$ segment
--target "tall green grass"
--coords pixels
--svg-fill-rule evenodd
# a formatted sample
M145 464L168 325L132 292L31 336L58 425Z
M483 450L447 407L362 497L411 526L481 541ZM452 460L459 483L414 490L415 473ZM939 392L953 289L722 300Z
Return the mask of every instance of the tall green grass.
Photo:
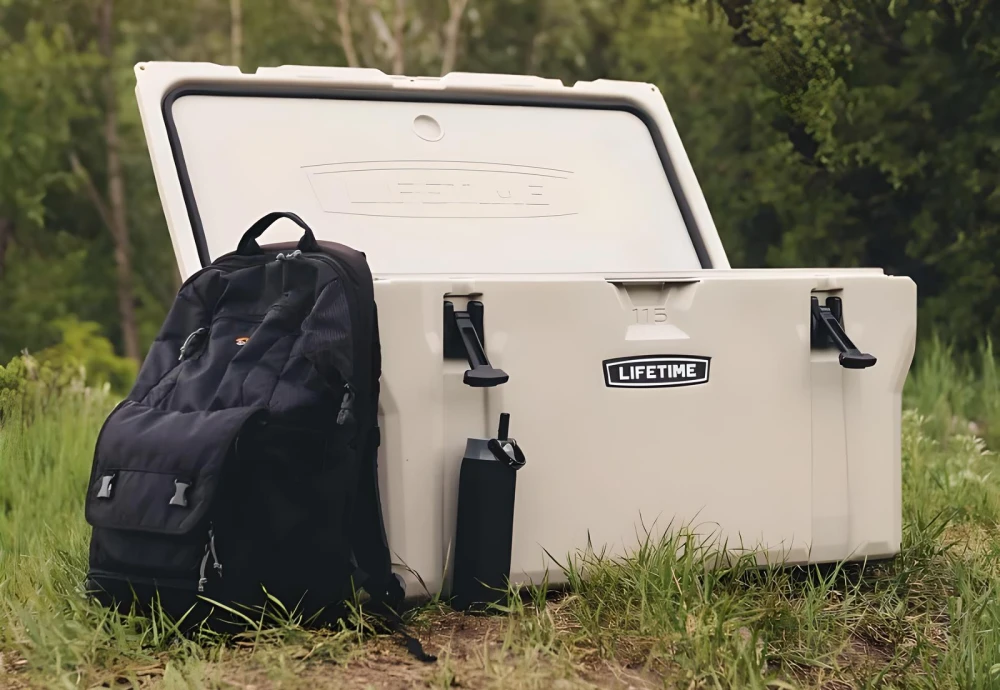
M927 417L935 437L957 432L969 432L984 438L992 448L1000 450L1000 360L991 341L987 339L973 353L959 353L952 346L935 336L926 343L920 343L904 392L904 403L906 407L918 410Z
M513 593L505 607L508 615L496 645L460 658L444 650L441 661L423 680L438 685L551 687L557 682L602 684L594 669L611 667L669 687L742 688L1000 688L1000 478L995 451L1000 441L1000 397L996 357L988 344L972 357L961 357L936 340L922 347L906 389L903 434L904 545L899 557L888 563L786 569L753 567L748 559L719 564L716 553L680 530L620 560L585 554L565 563L571 585L567 596L547 596L542 589ZM85 687L124 679L137 686L147 674L185 680L193 687L216 684L220 673L249 669L266 683L293 679L322 662L340 662L366 652L367 631L361 617L338 630L319 632L302 629L292 612L277 611L269 626L258 626L236 640L201 633L182 637L165 618L116 617L85 600L81 592L89 531L83 517L83 499L96 435L116 396L71 382L53 386L29 386L0 397L0 652L14 652L27 661L26 678L42 686ZM428 635L443 614L437 602L419 613L414 622Z

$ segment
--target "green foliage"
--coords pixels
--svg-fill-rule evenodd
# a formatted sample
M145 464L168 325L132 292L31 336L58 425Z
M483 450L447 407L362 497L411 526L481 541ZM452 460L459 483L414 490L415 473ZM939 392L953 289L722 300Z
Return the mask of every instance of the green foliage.
M0 216L20 229L19 234L27 244L33 244L30 231L44 226L46 214L45 194L56 184L68 184L71 176L66 168L66 157L72 136L70 123L86 111L78 98L79 74L95 64L92 52L75 50L71 43L69 26L61 24L50 27L38 21L30 21L21 28L16 38L6 31L5 23L0 25L0 182Z
M95 48L96 28L92 0L69 0L57 3L11 0L0 16L0 304L0 361L5 361L24 348L35 351L57 343L60 333L54 321L68 317L99 323L102 334L120 346L113 246L106 223L92 197L106 192L102 79L107 66ZM122 61L114 79L120 90L121 153L129 192L127 214L132 230L133 264L142 268L134 277L140 334L146 344L152 340L172 296L176 272L132 93L130 50L135 53L129 14L119 11L119 39Z
M1000 335L1000 137L995 124L1000 116L1000 4L964 0L763 0L470 0L460 25L456 70L531 73L572 81L605 77L649 81L659 86L671 109L735 266L879 266L918 282L921 335L944 331L960 350L971 350L983 334ZM97 52L96 0L4 0L0 22L0 360L56 343L55 319L71 316L100 324L101 333L121 348L112 243L105 223L91 200L83 170L101 194L106 190L102 80L107 66ZM232 57L230 4L183 0L170 3L115 3L114 69L129 226L134 252L138 328L143 344L153 339L178 282L132 88L134 62L153 59L229 62ZM242 66L290 64L343 65L347 59L336 1L242 2ZM361 64L392 70L397 8L402 7L403 66L407 74L439 74L449 9L462 3L380 0L349 4L349 31Z
M721 13L711 14L706 8L675 3L653 4L634 1L627 3L628 11L618 15L610 52L615 57L608 69L618 76L658 84L671 111L706 196L733 266L778 265L771 251L786 236L796 236L803 227L835 222L840 213L837 203L827 203L830 192L822 182L806 183L814 173L778 124L785 117L780 97L768 87L745 48L733 43L733 33Z
M137 363L115 354L111 343L99 334L97 324L78 321L72 317L55 322L62 335L60 342L33 355L26 352L11 359L6 366L0 365L0 437L5 427L16 429L35 425L39 416L58 415L68 400L75 400L82 395L84 400L94 399L105 400L112 392L123 394L131 385L137 372Z
M995 124L1000 114L1000 7L995 3L971 3L964 0L874 2L870 0L797 2L772 0L747 6L747 36L759 45L747 50L757 61L757 70L781 100L787 122L777 125L786 132L810 172L803 183L824 192L812 200L818 222L787 227L767 257L772 264L873 264L915 278L922 299L922 331L946 330L967 349L984 333L1000 333L1000 158L1000 137Z
M129 388L137 373L137 364L133 361L116 355L112 345L108 340L99 334L99 325L92 322L81 322L72 317L57 321L54 325L63 333L60 342L37 353L36 357L43 366L47 365L54 370L77 369L85 374L85 382L91 385L109 384L112 390L123 392Z
M57 343L62 334L55 324L60 320L70 318L106 323L109 312L114 315L113 266L95 265L86 242L69 233L48 232L49 245L44 252L35 252L16 244L7 252L6 271L0 281L0 297L3 303L0 316L0 361L6 361L24 349L34 352Z
M0 366L0 417L20 403L26 390L28 379L28 364L25 358L19 357L13 360L6 366Z

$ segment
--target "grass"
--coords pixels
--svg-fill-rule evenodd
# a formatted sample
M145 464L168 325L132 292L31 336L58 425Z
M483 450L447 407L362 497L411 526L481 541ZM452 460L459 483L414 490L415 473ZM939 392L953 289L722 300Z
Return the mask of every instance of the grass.
M1000 377L992 348L984 347L975 357L960 357L939 342L923 346L906 389L903 435L904 543L901 555L891 563L790 569L756 569L744 560L708 569L713 553L681 530L661 542L647 544L625 561L585 554L567 565L571 586L566 594L545 594L540 588L509 597L505 616L467 617L434 602L413 613L412 625L439 661L431 666L411 661L393 639L373 636L359 615L336 630L312 631L302 628L291 614L276 608L270 624L227 639L201 632L183 636L164 618L116 617L83 599L79 587L86 563L88 529L82 517L82 487L86 484L97 428L115 400L106 392L67 384L44 396L8 396L0 427L0 687L68 687L263 688L274 687L471 687L866 688L1000 688L1000 476L993 448L1000 448Z

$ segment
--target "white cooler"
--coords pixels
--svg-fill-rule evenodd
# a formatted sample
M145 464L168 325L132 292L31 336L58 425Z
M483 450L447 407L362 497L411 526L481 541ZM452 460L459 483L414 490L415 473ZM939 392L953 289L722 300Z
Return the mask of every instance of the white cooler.
M901 540L900 437L901 393L915 347L916 293L914 282L873 269L733 270L665 103L653 85L602 80L565 87L558 81L523 76L452 74L439 79L388 76L376 70L287 66L243 74L237 68L200 63L137 64L137 98L179 270L184 278L235 245L245 228L275 209L298 213L319 237L364 250L373 270L383 353L379 471L389 545L411 598L448 590L460 467L467 438L494 436L500 412L511 413L511 430L529 461L517 476L511 567L514 583L565 581L558 565L587 547L624 556L647 537L684 526L737 552L756 550L758 561L800 563L892 557ZM486 356L510 377L503 385L477 389L462 383L469 362L444 356L444 302L460 312L481 308ZM301 230L282 220L261 241L296 240ZM857 349L833 347L844 331Z

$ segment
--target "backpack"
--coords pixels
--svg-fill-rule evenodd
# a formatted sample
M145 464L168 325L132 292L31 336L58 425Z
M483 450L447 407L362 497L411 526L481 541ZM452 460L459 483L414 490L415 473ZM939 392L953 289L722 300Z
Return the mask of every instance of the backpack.
M401 582L392 574L378 490L376 462L380 440L377 419L381 354L371 272L363 253L337 243L318 242L306 223L294 213L272 212L248 228L235 251L220 257L184 281L128 395L107 417L98 436L85 504L86 519L92 528L86 588L102 605L146 611L154 600L173 618L219 626L223 613L237 611L258 620L262 608L275 611L275 600L310 623L329 624L341 618L359 588L371 598L365 609L391 611L404 597ZM299 243L259 246L255 240L278 218L291 219L305 231ZM237 615L219 627L238 625Z

